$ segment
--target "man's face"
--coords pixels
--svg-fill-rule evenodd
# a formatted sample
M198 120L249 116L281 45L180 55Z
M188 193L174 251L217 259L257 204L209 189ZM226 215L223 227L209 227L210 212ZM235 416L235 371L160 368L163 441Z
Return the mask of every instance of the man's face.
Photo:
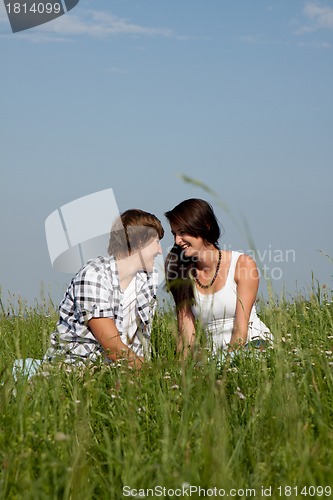
M154 260L158 255L162 254L162 250L159 238L155 237L143 248L139 250L139 253L144 270L148 272L152 272L154 265Z

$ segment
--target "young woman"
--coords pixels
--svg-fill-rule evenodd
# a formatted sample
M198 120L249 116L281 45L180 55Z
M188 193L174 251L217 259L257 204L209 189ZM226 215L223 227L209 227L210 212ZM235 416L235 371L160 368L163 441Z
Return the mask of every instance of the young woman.
M51 336L51 348L47 351L44 360L50 361L59 356L66 362L74 363L88 360L93 361L100 359L113 362L122 358L126 358L130 366L140 368L145 356L149 356L149 342L151 325L156 304L157 272L154 266L154 258L162 252L159 240L165 235L160 221L152 214L136 209L125 211L115 222L111 229L108 252L110 256L93 259L80 269L69 285L59 308L59 318L55 331Z
M187 199L165 214L170 224L175 243L166 259L166 277L168 288L172 293L176 305L179 334L179 348L186 356L195 343L196 324L198 320L206 331L208 340L214 353L222 349L232 350L251 342L263 343L273 340L270 331L257 315L255 305L259 282L258 270L254 260L248 255L233 251L222 251L219 246L220 228L212 207L206 201L199 199Z

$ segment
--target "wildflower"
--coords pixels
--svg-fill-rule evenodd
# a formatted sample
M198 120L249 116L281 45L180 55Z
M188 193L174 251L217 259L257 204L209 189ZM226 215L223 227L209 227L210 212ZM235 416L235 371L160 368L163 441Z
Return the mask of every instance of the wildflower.
M326 351L325 350L325 354L329 356L332 355L332 351L330 350Z
M235 392L235 394L240 398L238 399L244 400L245 398L245 396L241 391L239 387L238 386Z
M179 389L179 385L175 384L171 386L170 389L176 390Z
M62 432L57 432L55 435L55 440L58 441L66 441L70 439L70 437L64 433Z
M231 372L236 373L238 372L238 368L236 367L230 367L232 368L228 368L227 371L227 372Z
M191 487L190 483L186 482L183 482L181 486L184 491L185 488L185 490Z

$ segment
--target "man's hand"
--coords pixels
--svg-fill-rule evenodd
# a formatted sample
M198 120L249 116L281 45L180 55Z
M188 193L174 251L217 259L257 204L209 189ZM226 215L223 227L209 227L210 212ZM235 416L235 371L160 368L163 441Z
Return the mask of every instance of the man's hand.
M141 369L144 359L142 356L138 356L126 345L122 341L118 330L113 319L109 318L92 318L88 323L89 327L96 339L101 345L105 351L108 358L115 362L118 360L123 359L127 360L129 368Z

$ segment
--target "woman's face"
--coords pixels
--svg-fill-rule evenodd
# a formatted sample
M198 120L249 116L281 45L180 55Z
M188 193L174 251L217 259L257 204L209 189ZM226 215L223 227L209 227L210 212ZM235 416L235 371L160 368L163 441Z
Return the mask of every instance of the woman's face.
M195 237L190 235L183 230L178 226L174 224L170 224L172 233L174 237L174 242L182 248L183 252L186 257L192 257L197 256L199 252L205 249L204 240L200 237Z

